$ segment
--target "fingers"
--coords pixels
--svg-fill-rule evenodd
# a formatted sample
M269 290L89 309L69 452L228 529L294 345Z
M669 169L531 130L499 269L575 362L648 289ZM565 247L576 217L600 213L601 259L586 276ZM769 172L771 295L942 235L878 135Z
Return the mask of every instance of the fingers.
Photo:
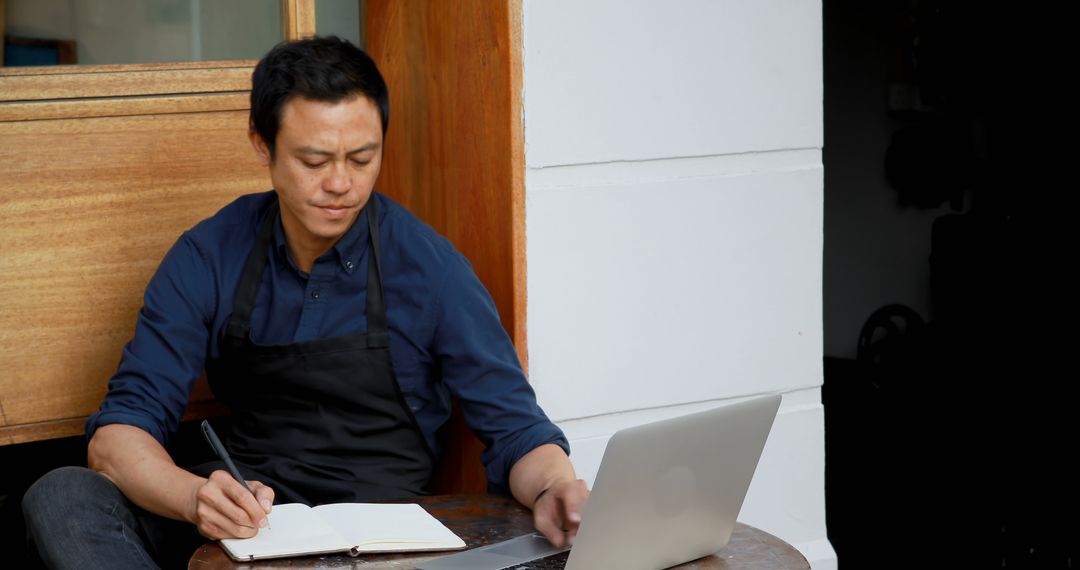
M209 479L196 493L197 507L196 505L197 527L201 533L211 538L246 538L255 536L259 528L267 525L266 511L249 489L246 488L234 479L227 472L218 470L212 473ZM268 496L264 489L263 496L272 500L272 490Z
M562 530L567 545L573 545L582 518L581 513L588 498L589 492L583 480L579 479L562 487L556 496L559 516L562 522Z
M208 504L201 502L197 508L197 529L199 533L211 539L232 538L249 538L256 535L258 529L254 527L238 525L226 516Z
M552 486L534 506L534 523L537 529L555 546L559 548L573 544L581 519L581 512L588 498L589 492L583 480L563 482Z
M199 521L196 527L200 534L214 540L225 538L251 538L257 534L258 528L242 526L237 525L219 512L208 507L200 507Z
M589 496L589 492L583 479L578 479L571 484L571 488L562 496L562 503L564 520L573 527L575 534L577 528L581 521L581 512Z
M275 496L274 490L258 481L247 481L248 486L255 494L256 500L266 514L271 512Z
M233 521L240 525L253 525L259 527L265 527L267 523L266 512L254 495L252 489L240 484L227 474L221 471L228 480L228 484L222 486L225 493L233 503L241 508L243 512L239 517L234 517Z
M538 531L542 533L555 547L560 548L564 546L568 543L565 534L562 529L562 522L557 513L557 508L553 499L541 498L543 499L534 506L534 525Z

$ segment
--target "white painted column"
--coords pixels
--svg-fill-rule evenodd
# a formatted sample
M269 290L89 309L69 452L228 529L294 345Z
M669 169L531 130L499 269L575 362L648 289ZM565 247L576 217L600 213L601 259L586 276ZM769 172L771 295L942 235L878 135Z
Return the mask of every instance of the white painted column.
M644 0L525 0L523 10L526 202L530 376L545 409L571 437L572 459L581 476L592 482L607 440L617 429L707 408L755 394L783 393L784 400L739 519L791 542L818 568L836 568L836 559L825 533L823 412L820 401L822 345L822 78L820 2L807 0L679 0L673 3Z

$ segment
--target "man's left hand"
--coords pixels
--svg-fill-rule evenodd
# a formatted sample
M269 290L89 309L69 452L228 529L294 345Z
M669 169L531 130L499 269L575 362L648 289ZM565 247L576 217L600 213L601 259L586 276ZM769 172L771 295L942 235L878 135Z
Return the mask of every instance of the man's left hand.
M543 491L533 506L534 526L556 547L568 546L573 544L581 519L581 513L589 496L589 491L583 479L568 479L558 481Z

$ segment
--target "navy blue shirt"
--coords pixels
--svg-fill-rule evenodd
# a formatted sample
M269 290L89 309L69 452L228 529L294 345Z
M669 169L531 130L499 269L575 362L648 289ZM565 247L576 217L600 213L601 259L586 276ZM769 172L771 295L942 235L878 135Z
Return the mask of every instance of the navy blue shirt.
M524 376L512 344L498 318L496 307L466 259L443 237L400 206L376 192L380 230L384 294L390 337L390 351L398 382L431 448L440 453L435 433L450 415L450 395L458 397L467 423L487 448L482 457L490 484L506 491L510 468L522 456L543 443L554 443L569 451L564 434L545 416ZM168 253L147 287L133 338L124 348L121 361L99 410L86 421L87 437L102 425L118 423L141 427L163 444L177 430L192 388L208 358L218 357L223 330L233 309L235 290L263 219L277 198L273 192L243 196L182 235ZM367 214L361 213L349 231L305 273L294 264L279 221L251 319L253 341L259 344L286 344L345 335L367 330L365 311L369 242Z

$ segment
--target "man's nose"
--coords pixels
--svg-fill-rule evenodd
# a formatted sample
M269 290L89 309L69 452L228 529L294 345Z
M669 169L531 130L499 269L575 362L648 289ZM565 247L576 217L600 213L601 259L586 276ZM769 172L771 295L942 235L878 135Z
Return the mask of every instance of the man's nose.
M345 165L336 163L324 180L323 187L327 192L338 193L343 193L348 191L351 186L351 180L346 169Z

